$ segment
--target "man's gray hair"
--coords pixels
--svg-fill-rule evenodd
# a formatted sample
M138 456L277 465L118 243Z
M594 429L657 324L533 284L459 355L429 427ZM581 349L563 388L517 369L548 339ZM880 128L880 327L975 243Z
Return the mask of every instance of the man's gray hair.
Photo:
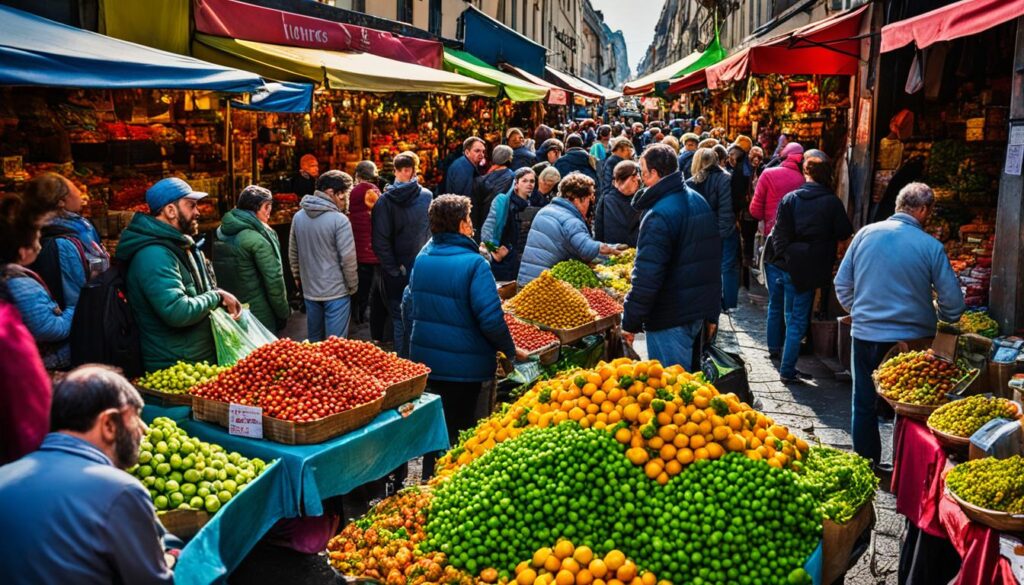
M548 181L559 182L561 179L561 175L557 168L550 166L542 170L538 177L538 181L544 180Z
M912 182L902 188L897 196L895 206L897 212L907 211L919 209L930 206L934 203L934 194L931 188L926 184L919 182Z

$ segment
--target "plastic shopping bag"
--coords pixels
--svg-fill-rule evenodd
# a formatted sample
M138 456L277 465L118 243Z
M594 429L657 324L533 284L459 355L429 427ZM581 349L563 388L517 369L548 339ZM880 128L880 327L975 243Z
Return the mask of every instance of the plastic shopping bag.
M218 365L230 366L246 356L258 347L277 340L276 336L271 332L246 308L242 309L240 318L236 321L223 308L216 308L211 313L211 324L216 347Z

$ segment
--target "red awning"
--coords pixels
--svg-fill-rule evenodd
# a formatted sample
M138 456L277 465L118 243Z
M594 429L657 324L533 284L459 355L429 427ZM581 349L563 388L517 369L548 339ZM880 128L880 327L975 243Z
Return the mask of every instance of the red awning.
M355 51L438 69L442 67L443 45L439 42L403 36L355 25L330 21L258 6L234 0L195 0L194 20L197 32L215 36L280 45L337 51Z
M708 88L716 89L724 85L744 78L751 74L818 75L855 75L858 69L860 49L860 41L856 38L860 33L862 16L870 5L866 5L840 13L828 18L771 38L759 44L747 48L706 69Z
M707 77L705 69L700 69L679 78L675 79L667 89L665 93L672 94L677 94L701 90L707 87Z
M880 52L889 52L903 47L914 42L920 50L938 42L947 41L979 33L1016 18L1024 15L1024 0L963 0L912 18L896 22L882 27Z

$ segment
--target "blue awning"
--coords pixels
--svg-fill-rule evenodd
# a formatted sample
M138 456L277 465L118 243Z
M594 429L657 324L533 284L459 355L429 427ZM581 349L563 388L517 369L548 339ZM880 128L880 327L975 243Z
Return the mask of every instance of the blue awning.
M547 49L484 13L470 4L462 14L465 26L464 41L464 50L474 55L494 67L506 62L531 74L540 77L544 76Z
M21 85L114 89L123 88L190 89L238 93L254 91L264 85L260 77L254 74L155 49L62 24L5 6L0 5L0 20L3 24L0 34L0 85Z
M313 84L308 84L285 82L267 82L265 88L255 91L250 97L249 104L236 100L231 101L232 107L247 110L283 113L307 113L311 111L312 106Z

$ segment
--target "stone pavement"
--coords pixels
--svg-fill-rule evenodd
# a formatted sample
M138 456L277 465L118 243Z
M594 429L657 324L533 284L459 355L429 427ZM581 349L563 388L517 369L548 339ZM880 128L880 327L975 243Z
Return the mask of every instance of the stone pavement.
M735 311L721 317L719 339L727 349L741 354L747 365L750 385L755 396L756 408L771 416L776 421L800 432L811 440L843 449L852 449L852 440L849 433L851 413L851 382L838 380L829 364L810 355L801 356L798 366L800 370L814 375L814 380L804 385L785 386L780 380L776 366L769 360L765 340L765 309L741 290L740 304ZM895 498L884 489L889 485L883 484L879 490L875 502L877 518L870 547L846 575L845 585L894 585L897 581L899 549L905 520L895 512ZM891 425L883 425L883 460L891 460Z

